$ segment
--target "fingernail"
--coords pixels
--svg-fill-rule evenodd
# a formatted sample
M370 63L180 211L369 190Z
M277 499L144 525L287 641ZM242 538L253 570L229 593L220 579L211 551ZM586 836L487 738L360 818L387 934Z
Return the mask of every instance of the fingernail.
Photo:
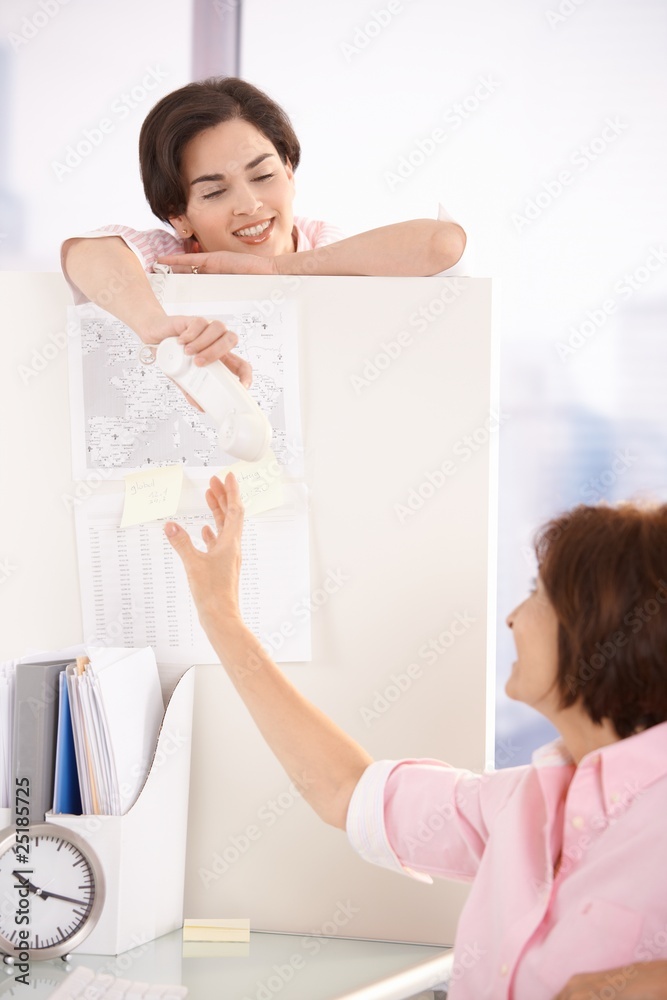
M173 524L174 523L170 523L165 526L165 531L168 536L172 537L177 533L178 529L177 525Z

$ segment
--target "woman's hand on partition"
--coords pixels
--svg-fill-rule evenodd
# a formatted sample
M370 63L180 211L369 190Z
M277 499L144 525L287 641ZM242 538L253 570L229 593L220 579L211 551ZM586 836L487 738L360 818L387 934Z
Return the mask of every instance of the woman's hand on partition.
M248 253L225 251L215 251L211 252L180 254L158 257L158 263L169 265L173 273L188 274L234 274L275 275L279 273L274 258Z
M206 552L198 551L185 528L171 521L165 525L165 533L171 545L179 555L186 571L189 586L203 627L224 627L231 623L242 623L238 599L241 558L241 542L244 510L236 477L230 472L223 482L213 475L205 499L214 517L215 531L206 524L202 529L202 538L206 546Z

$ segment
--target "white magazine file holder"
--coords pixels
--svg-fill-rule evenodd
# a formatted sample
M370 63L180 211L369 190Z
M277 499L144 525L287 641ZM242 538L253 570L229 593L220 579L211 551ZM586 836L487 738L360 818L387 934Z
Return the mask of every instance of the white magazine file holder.
M158 737L152 764L138 798L126 814L120 816L94 815L46 814L46 822L72 830L90 844L102 867L106 888L104 907L96 927L75 951L81 954L116 955L182 927L187 831L194 683L195 670L191 666L177 684L168 703Z

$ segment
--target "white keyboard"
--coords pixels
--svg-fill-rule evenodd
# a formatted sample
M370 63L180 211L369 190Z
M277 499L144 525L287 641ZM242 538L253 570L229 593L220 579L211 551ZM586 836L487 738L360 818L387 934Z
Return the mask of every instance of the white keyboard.
M77 967L49 997L49 1000L182 1000L188 996L188 987L177 985L158 985L117 978L113 975L97 973L85 967Z

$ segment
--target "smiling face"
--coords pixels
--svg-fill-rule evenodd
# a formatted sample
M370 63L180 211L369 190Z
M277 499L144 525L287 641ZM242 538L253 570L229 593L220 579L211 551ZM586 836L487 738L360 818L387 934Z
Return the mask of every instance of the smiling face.
M560 711L560 694L556 683L558 663L558 619L545 590L542 580L538 577L536 586L525 600L508 615L506 621L512 631L517 653L517 657L505 687L508 696L531 706L553 721Z
M180 236L194 236L203 252L222 250L272 256L295 251L292 204L294 195L293 171L289 161L283 164L273 144L252 125L241 119L233 119L201 132L186 145L182 161L182 174L187 200L185 214L169 219Z

